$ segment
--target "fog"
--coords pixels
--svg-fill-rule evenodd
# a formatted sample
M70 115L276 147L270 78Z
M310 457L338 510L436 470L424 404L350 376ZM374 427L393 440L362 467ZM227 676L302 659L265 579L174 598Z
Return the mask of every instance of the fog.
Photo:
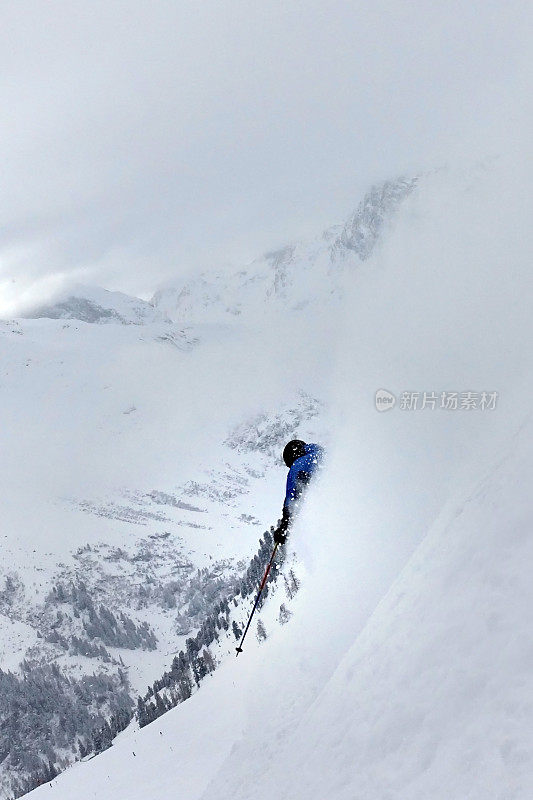
M228 263L243 264L270 248L345 219L371 182L453 164L465 167L510 150L528 150L531 12L526 2L469 2L328 2L256 3L234 2L59 2L51 4L25 0L2 8L0 35L0 89L3 112L0 140L3 168L0 196L0 313L5 315L71 281L93 283L147 297L164 281L176 282L201 269Z

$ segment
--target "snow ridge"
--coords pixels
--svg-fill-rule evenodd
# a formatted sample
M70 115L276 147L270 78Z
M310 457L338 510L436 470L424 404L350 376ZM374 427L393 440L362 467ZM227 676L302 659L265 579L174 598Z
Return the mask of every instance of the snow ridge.
M142 325L164 321L164 317L151 304L140 299L131 297L120 292L113 292L97 287L78 285L62 292L51 302L26 312L24 318L35 319L43 318L52 319L73 319L92 324L113 323L125 325Z
M329 298L339 296L342 292L341 284L345 267L356 268L360 262L369 258L401 203L415 190L418 178L399 178L372 187L345 224L333 226L311 241L294 242L266 253L243 268L228 274L215 270L203 273L179 288L169 286L155 293L151 303L164 315L184 325L209 320L256 316L276 310L301 310L307 307L320 305Z

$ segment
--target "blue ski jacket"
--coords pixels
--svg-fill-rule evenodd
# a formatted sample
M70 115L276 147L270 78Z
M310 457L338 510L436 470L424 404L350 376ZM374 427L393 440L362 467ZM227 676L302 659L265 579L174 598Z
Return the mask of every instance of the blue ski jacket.
M320 465L323 457L324 451L320 445L310 443L305 445L305 454L296 460L290 468L287 479L286 490L286 494L284 504L284 510L292 513L295 505L300 497L304 488L308 483L311 477Z

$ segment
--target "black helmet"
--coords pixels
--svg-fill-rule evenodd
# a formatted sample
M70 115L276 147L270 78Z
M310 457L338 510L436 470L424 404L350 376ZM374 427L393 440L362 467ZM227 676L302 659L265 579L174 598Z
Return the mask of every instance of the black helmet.
M285 447L283 451L283 459L287 467L291 467L294 462L305 454L306 442L296 439L289 442Z

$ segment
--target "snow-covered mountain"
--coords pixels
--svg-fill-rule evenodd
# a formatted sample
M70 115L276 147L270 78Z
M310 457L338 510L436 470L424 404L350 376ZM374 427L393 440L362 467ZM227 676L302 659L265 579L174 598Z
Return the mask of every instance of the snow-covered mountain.
M245 367L237 346L233 363L225 331L202 331L200 342L166 321L128 325L106 316L104 324L42 318L1 323L2 385L0 404L2 421L2 574L0 580L0 644L5 792L11 777L38 774L40 765L62 767L91 744L91 731L116 713L131 712L135 701L164 671L221 600L230 595L258 548L259 538L280 513L283 477L279 469L279 452L285 436L302 429L312 436L318 420L320 402L297 391L279 391L283 401L272 407L267 393L249 381L249 395L238 399L231 370ZM249 426L262 427L267 448L250 446ZM211 413L210 382L216 379L221 395L216 416ZM15 734L8 720L21 708ZM63 705L63 727L57 717L57 705ZM265 477L278 475L265 492ZM35 688L27 698L28 681ZM49 692L48 706L39 710Z
M172 661L220 607L252 580L246 573L260 546L259 540L281 512L284 477L279 455L286 440L296 435L323 440L327 437L323 400L327 383L326 352L303 353L307 318L295 319L266 345L263 325L241 323L238 329L200 304L173 323L158 305L119 293L78 284L20 319L1 322L2 368L2 443L3 555L0 582L0 656L2 688L2 786L18 793L98 746L102 724L120 727L128 722L136 702L171 667ZM220 625L241 624L242 612L233 611L230 619L220 616ZM287 358L285 333L300 343ZM283 356L287 372L276 374L270 367ZM238 302L240 290L229 282L225 292L235 291ZM328 315L320 326L328 336ZM250 297L250 307L264 300ZM307 376L298 374L307 361ZM58 720L57 706L65 708Z
M150 304L138 298L131 297L120 292L112 292L99 287L76 285L63 290L55 296L52 302L34 309L25 315L30 318L65 319L75 319L90 323L103 323L107 322L139 325L164 321L164 317Z
M531 796L532 740L526 720L533 689L529 672L528 607L531 514L526 494L532 454L530 445L531 279L523 237L530 211L528 198L513 184L503 162L466 178L442 171L415 181L392 182L371 191L348 221L314 240L268 254L238 273L221 272L157 293L150 305L80 288L38 318L5 322L1 328L1 492L4 508L1 689L3 775L6 797L10 778L40 777L46 784L34 792L57 800L186 797L190 800L261 797L456 800ZM326 444L329 458L294 528L242 657L232 658L270 542L267 531L280 512L284 478L279 449L292 435ZM70 761L108 747L110 735L125 727L108 750L54 778ZM380 388L396 396L396 407L379 414L373 399ZM87 314L86 300L105 311ZM138 717L128 723L139 694Z
M312 240L290 243L265 254L242 269L204 272L178 288L172 286L159 290L151 302L162 314L182 323L225 319L243 314L247 317L289 310L296 311L320 307L325 301L338 299L342 292L345 271L354 269L371 255L387 223L391 222L400 204L415 189L417 178L400 178L373 187L344 224L331 227Z

